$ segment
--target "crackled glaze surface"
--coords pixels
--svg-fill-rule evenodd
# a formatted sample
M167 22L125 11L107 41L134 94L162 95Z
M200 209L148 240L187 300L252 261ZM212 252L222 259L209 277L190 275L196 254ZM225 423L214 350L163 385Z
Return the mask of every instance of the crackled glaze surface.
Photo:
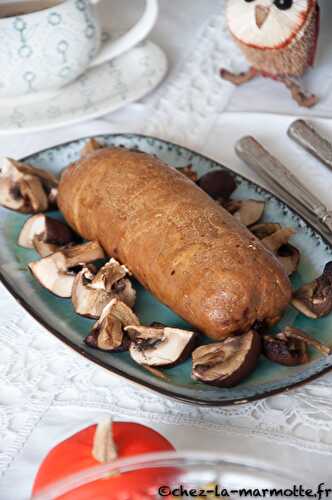
M37 257L33 252L17 247L16 238L26 217L1 209L1 248L0 257L1 273L3 278L25 307L41 322L61 339L91 359L109 369L139 383L155 390L183 400L204 404L222 405L259 398L274 392L278 392L317 376L332 367L332 357L322 358L314 352L310 364L295 368L287 368L272 364L262 357L254 374L237 387L230 389L220 389L206 386L192 380L190 376L191 366L190 360L183 364L167 371L169 382L158 379L134 364L126 353L112 355L87 348L82 341L91 327L92 321L75 316L70 302L54 297L37 284L27 270L27 263ZM294 286L313 278L331 258L332 248L296 214L269 193L237 175L238 188L235 197L263 199L267 202L265 219L269 221L279 221L282 225L294 227L297 232L293 243L301 249L302 257L300 269L294 278ZM218 168L218 164L186 149L157 139L135 135L104 136L100 138L106 145L140 149L157 155L170 164L176 166L183 166L191 162L200 175L212 168ZM77 159L85 140L81 140L42 152L29 158L29 162L57 172L69 163ZM143 323L157 321L179 327L188 326L168 309L156 301L149 293L138 287L137 311ZM315 321L309 320L289 309L280 324L293 324L315 335L323 341L332 344L330 317Z

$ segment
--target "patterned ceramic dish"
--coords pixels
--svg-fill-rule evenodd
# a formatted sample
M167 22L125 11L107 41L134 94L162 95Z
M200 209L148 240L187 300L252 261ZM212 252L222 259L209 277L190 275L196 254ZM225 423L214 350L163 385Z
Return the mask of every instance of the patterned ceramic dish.
M37 94L35 98L1 101L0 112L0 135L17 134L57 128L70 125L107 114L143 97L155 88L165 76L167 69L167 60L163 51L156 45L150 41L146 41L110 62L107 62L89 70L76 80L48 97L43 98Z
M18 247L16 243L18 235L26 217L0 208L0 279L21 304L46 328L64 342L89 359L109 370L139 384L171 397L187 402L203 405L218 406L243 403L287 390L322 375L332 368L332 356L323 358L313 351L310 364L292 368L284 367L270 362L262 356L254 373L239 385L231 389L223 389L205 385L191 379L191 360L166 371L168 377L167 381L156 377L132 361L128 353L112 354L91 349L84 344L83 339L87 336L93 321L77 316L74 312L70 300L59 299L48 292L39 285L27 269L27 264L36 258L36 254L32 251ZM293 241L300 250L302 255L300 268L293 280L295 286L311 280L320 273L325 263L332 260L332 247L324 238L298 215L277 198L255 184L237 175L238 188L235 197L240 198L253 198L266 201L265 220L279 222L284 226L296 228L297 233ZM158 156L173 166L184 166L191 163L198 172L202 174L213 168L221 168L220 164L187 149L158 139L136 135L121 135L105 135L98 139L106 145L139 149ZM138 296L136 310L144 325L156 321L178 327L189 327L186 323L159 302L141 287L137 284ZM85 141L83 139L40 152L26 159L29 163L43 167L58 173L63 167L77 159ZM325 343L332 345L332 316L315 321L308 319L289 308L279 326L286 325L294 325L312 334Z

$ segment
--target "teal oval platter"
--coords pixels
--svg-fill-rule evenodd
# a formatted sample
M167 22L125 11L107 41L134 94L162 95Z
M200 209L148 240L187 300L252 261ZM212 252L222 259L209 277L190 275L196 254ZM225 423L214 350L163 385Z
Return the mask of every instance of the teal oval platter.
M257 367L253 374L236 387L226 389L206 385L191 379L191 359L173 368L164 370L167 379L160 378L133 362L128 353L107 353L90 348L83 342L93 324L91 320L83 318L75 314L70 300L58 298L40 286L28 270L28 263L39 258L34 251L21 248L16 244L18 236L27 216L0 208L0 279L10 292L26 310L50 332L79 353L109 371L166 396L197 405L218 406L244 403L288 390L320 376L332 369L332 356L324 357L311 350L311 362L305 365L290 368L275 364L261 356ZM266 204L264 221L278 222L287 227L292 227L297 231L291 242L301 250L301 261L299 269L292 279L295 288L321 274L325 264L332 259L332 247L326 239L297 213L275 196L242 176L235 174L238 187L233 198L265 200ZM169 164L178 167L192 164L199 176L212 169L227 168L193 151L159 139L134 134L101 135L97 139L106 146L140 150L156 155ZM192 328L137 283L133 283L138 291L135 309L143 325L155 321L176 327ZM87 139L81 139L42 151L24 159L31 164L58 173L69 164L77 159ZM310 320L289 307L276 329L289 325L302 329L332 347L332 315L318 320ZM50 216L62 217L57 211Z

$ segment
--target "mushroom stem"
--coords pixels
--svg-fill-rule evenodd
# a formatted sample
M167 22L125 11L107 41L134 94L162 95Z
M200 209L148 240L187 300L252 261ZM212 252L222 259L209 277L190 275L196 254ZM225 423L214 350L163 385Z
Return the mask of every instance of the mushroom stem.
M289 338L293 338L299 340L301 340L318 351L325 356L329 356L331 353L331 348L318 340L308 335L299 329L292 327L285 327L284 334Z
M92 455L98 462L106 464L115 461L118 457L116 446L114 441L112 425L112 418L110 417L103 421L98 424L95 432L92 451Z

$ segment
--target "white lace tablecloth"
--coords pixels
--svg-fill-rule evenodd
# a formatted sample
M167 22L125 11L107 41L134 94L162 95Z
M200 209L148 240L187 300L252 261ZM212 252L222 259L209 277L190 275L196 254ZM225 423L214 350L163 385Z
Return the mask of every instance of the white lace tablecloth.
M34 474L47 451L59 441L106 414L112 413L115 417L148 423L168 437L178 449L197 449L218 451L224 457L239 460L243 458L255 464L270 463L275 467L291 470L301 477L312 477L313 482L328 481L332 476L332 374L296 390L243 406L211 409L185 405L159 396L116 377L87 361L63 345L32 319L14 300L4 288L0 285L0 472L0 500L23 500L29 497ZM69 129L0 140L0 154L20 157L46 147L81 136L106 132L134 131L148 133L186 145L229 164L247 175L247 171L234 157L229 143L245 130L264 138L281 154L285 154L283 139L288 118L270 115L246 114L240 117L237 112L268 111L298 116L303 114L290 100L286 91L273 82L255 80L239 90L218 79L217 70L220 64L235 69L243 67L244 61L229 39L224 27L223 0L179 0L172 2L161 0L161 19L152 37L168 51L172 65L168 79L153 95L102 120L88 123ZM317 70L305 76L305 84L322 96L321 103L307 115L332 117L332 55L329 28L332 17L332 9L326 1L323 6L323 28ZM313 179L308 161L291 164L300 176L332 208L330 197L332 177L325 168L315 164L317 174ZM332 125L328 121L324 123L332 136ZM130 8L130 16L135 16L136 8ZM121 0L122 7L133 3ZM290 147L284 138L287 155ZM118 4L116 16L122 13ZM105 16L110 14L104 4Z

